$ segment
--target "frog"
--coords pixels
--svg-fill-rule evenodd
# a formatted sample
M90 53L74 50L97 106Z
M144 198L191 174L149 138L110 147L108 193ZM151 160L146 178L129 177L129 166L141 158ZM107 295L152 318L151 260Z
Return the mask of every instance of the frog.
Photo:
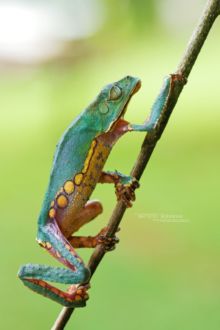
M105 235L107 230L105 226L96 236L78 236L74 235L80 228L94 219L103 212L102 204L96 200L90 200L90 196L98 183L107 183L114 184L117 200L122 201L126 207L131 207L135 197L135 189L139 187L138 181L132 176L123 174L117 171L104 171L103 168L114 145L127 132L151 132L155 127L165 107L172 83L172 76L166 77L162 88L153 106L148 119L142 124L132 124L123 118L132 97L141 87L141 79L131 76L127 76L115 82L106 85L92 102L78 116L65 131L57 145L50 174L48 187L46 191L38 221L37 238L37 243L65 267L54 267L37 264L26 264L21 266L17 276L22 280L23 284L35 292L52 300L64 306L72 308L77 307L84 307L89 297L88 293L90 276L90 271L76 250L78 248L94 248L101 244L107 252L113 250L118 241L116 236L110 238ZM53 283L69 284L68 290L62 290L53 285Z

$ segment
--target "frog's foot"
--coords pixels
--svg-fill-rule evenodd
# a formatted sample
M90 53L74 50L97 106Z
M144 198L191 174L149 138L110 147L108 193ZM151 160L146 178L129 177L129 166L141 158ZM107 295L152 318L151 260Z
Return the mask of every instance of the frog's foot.
M135 177L125 175L117 171L111 172L112 171L108 171L106 172L102 172L101 177L100 175L99 182L102 183L114 183L115 185L116 194L118 202L120 199L124 202L127 207L131 207L132 205L132 201L136 200L135 199L135 195L134 193L135 189L139 187L139 184Z
M67 307L84 307L88 298L87 292L86 291L88 287L81 288L82 283L87 283L90 278L90 271L84 264L82 260L65 237L62 234L56 222L51 220L46 226L39 228L37 240L39 244L47 250L50 254L67 267L68 268L53 267L35 264L28 264L21 267L19 271L18 275L25 285L34 291L59 303ZM75 284L75 289L70 292L64 291L54 286L49 282L53 282L72 285Z
M120 201L120 200L124 202L127 208L132 206L132 201L135 201L135 195L134 191L139 187L139 183L138 182L135 178L131 178L131 181L127 183L123 184L124 183L119 182L115 185L116 191L117 200Z
M23 281L24 284L32 290L61 304L67 307L82 307L86 306L86 302L89 297L87 293L87 287L83 287L83 290L80 285L74 290L69 290L65 292L53 286L47 282L43 280L45 271L46 271L47 275L46 274L47 280L54 281L54 276L53 272L56 271L57 281L59 277L59 281L63 283L68 284L64 279L69 272L67 270L59 268L47 267L43 265L38 265L28 264L23 266L22 266L18 274L19 278ZM41 275L41 279L39 278Z
M90 287L90 283L83 285L72 285L68 288L67 292L72 296L74 296L76 301L82 301L84 302L89 299L89 296L87 291Z
M113 237L107 237L106 234L108 229L106 226L105 229L104 227L96 237L97 243L97 244L101 244L103 245L106 252L114 250L116 246L115 245L120 242L118 237L114 235ZM119 227L117 231L121 230L119 229Z

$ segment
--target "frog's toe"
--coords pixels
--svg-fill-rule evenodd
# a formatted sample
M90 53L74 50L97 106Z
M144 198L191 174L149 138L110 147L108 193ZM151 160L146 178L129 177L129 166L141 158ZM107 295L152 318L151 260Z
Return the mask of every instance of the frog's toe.
M89 299L89 296L87 291L87 287L85 286L80 286L76 291L76 297L79 296L81 300L85 300L85 301Z
M132 184L124 184L124 185L120 183L116 185L116 190L117 200L120 201L120 200L124 202L127 208L132 206L132 202L135 201L135 192L134 192L137 187L139 187L139 183L135 180Z
M98 240L98 244L103 244L104 246L104 248L106 252L111 251L115 249L117 243L118 245L119 241L119 238L114 235L113 237L108 237L104 235L99 235Z
M69 295L70 295L68 300L69 306L70 307L82 307L86 305L86 301L90 298L89 297L87 290L90 288L90 284L85 284L87 285L71 285L68 290Z

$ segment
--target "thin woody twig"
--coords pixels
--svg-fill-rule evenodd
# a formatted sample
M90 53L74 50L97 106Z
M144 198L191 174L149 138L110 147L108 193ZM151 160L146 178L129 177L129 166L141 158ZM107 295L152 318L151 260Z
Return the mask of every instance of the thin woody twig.
M153 151L166 126L173 109L196 60L203 45L215 20L220 13L220 0L208 0L198 25L193 33L185 52L177 68L176 73L172 75L173 79L177 82L172 90L167 102L166 108L153 132L147 134L142 145L140 153L130 174L139 180L141 177L147 165ZM114 235L116 232L123 216L126 210L126 207L123 202L119 201L115 207L108 223L108 231L106 235L110 237ZM52 330L63 330L74 310L74 308L70 308L64 307L59 315L52 328ZM88 266L91 270L91 274L93 275L100 262L105 254L104 248L100 244L94 251L89 261Z

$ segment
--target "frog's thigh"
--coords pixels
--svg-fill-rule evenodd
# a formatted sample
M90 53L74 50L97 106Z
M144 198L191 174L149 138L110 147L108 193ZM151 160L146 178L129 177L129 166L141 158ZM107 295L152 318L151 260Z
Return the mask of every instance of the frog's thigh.
M78 220L78 217L81 222L83 218L83 222L82 224L83 226L86 222L87 223L92 220L100 214L102 213L103 209L102 204L98 201L88 201L85 205L83 209L81 209L79 213L78 213L76 217Z
M102 204L98 201L88 201L85 205L75 216L73 220L74 226L73 230L71 234L75 233L77 231L84 225L92 220L100 214L102 213L103 209Z

